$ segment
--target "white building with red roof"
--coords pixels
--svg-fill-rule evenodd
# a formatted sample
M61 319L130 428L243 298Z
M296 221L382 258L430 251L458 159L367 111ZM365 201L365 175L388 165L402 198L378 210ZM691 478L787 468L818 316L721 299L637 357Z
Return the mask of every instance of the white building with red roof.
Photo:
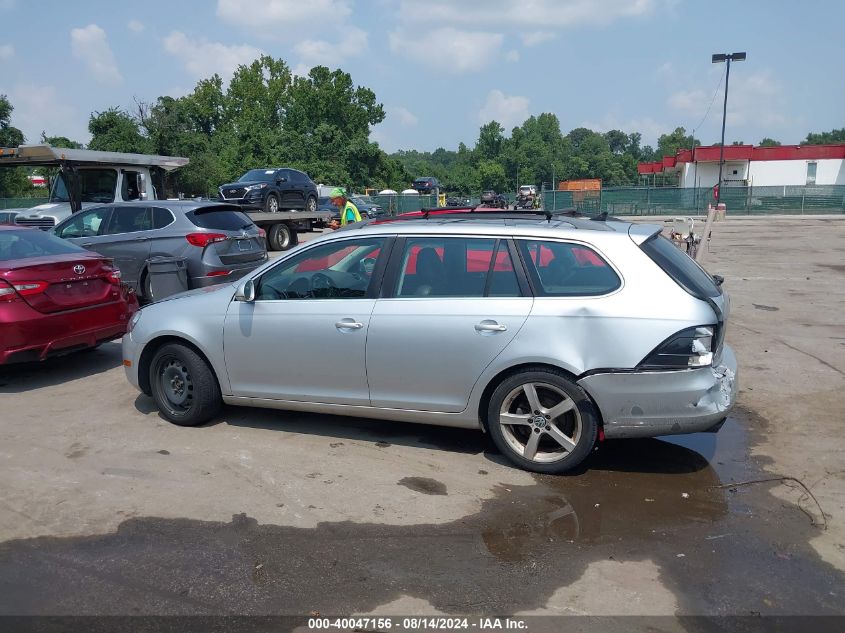
M824 145L756 147L751 145L740 145L724 146L723 186L793 186L816 185L845 185L845 144ZM699 187L712 188L718 181L720 154L720 145L678 150L675 156L665 156L662 161L641 163L637 167L640 175L678 173L678 186L686 188Z

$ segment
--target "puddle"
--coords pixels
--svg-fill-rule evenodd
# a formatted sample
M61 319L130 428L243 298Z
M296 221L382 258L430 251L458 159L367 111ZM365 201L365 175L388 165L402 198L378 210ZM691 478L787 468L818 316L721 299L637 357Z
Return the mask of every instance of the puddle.
M542 608L558 588L577 582L591 563L598 561L651 561L661 570L660 582L676 596L682 614L842 614L844 576L820 560L806 542L817 533L800 511L773 498L764 487L751 486L730 491L716 486L750 475L745 432L731 419L718 435L679 436L666 439L608 442L592 458L587 471L568 477L536 476L533 485L517 486L495 483L496 469L489 469L493 496L482 502L479 512L448 523L397 526L374 523L324 522L311 529L261 524L241 513L228 522L208 522L184 519L132 518L121 523L116 533L84 537L27 539L0 543L0 614L243 614L362 613L405 596L421 599L447 614L509 613ZM437 491L443 483L406 477L399 484Z
M398 484L420 493L428 495L447 495L446 485L439 481L430 478L418 477L405 477L398 482Z

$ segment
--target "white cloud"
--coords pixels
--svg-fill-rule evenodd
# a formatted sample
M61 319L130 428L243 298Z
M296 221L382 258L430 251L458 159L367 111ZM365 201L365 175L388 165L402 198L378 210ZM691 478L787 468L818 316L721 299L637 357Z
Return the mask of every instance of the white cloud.
M389 34L389 44L392 51L406 58L442 72L457 74L479 71L489 65L496 57L503 41L503 34L464 31L449 27L428 31L421 30L409 31L394 31Z
M86 126L87 117L78 116L76 110L67 104L67 99L62 97L54 86L29 83L20 83L15 85L9 95L9 99L15 106L13 124L22 130L29 143L39 142L41 131L45 131L50 135L62 135L83 143L91 139Z
M735 78L729 88L727 115L727 125L744 126L749 125L779 128L788 122L783 112L783 88L770 69L766 69ZM716 94L705 89L699 88L681 89L669 95L667 102L670 108L687 117L690 122L688 128L699 123L712 102L707 119L708 129L713 127L713 122L721 120L720 106L723 100L724 84ZM742 136L742 130L730 133L735 136Z
M507 130L524 122L529 117L529 98L522 96L515 96L505 95L502 91L495 89L489 92L485 103L478 113L478 121L483 124L493 120L498 121Z
M196 79L205 79L217 72L225 81L230 79L239 65L250 63L263 54L261 50L249 45L227 45L216 42L211 42L203 38L191 38L179 31L173 31L164 40L164 46L166 51L181 61L189 74Z
M526 46L530 47L535 46L555 38L556 34L548 31L532 31L534 32L527 33L522 36L523 42Z
M352 12L349 0L218 0L216 14L227 25L235 25L267 38L296 40L303 31L307 32L322 31L327 27L346 22Z
M11 59L15 53L14 46L10 44L0 46L0 61L5 61Z
M524 0L520 3L509 0L463 0L459 2L452 0L403 0L399 6L398 15L409 21L417 21L422 14L429 24L471 25L477 27L517 27L539 27L544 29L575 26L581 24L594 24L603 25L621 19L645 15L654 12L657 7L668 4L667 0L590 0Z
M506 61L511 63L520 61L520 54L518 50L514 49L507 52L505 57Z
M139 21L133 18L128 24L128 28L135 33L139 33L145 30L145 25Z
M74 57L84 62L89 72L100 82L113 84L121 82L123 78L119 70L105 32L102 28L95 24L90 24L83 28L75 28L71 30L71 43L72 53Z
M294 50L300 57L302 66L310 68L317 65L323 65L333 67L339 66L345 59L359 55L367 49L368 36L366 32L356 27L350 26L343 30L339 40L331 42L323 40L305 40L295 45Z
M387 108L387 115L398 121L402 126L407 127L415 126L418 122L418 117L404 107L400 106Z

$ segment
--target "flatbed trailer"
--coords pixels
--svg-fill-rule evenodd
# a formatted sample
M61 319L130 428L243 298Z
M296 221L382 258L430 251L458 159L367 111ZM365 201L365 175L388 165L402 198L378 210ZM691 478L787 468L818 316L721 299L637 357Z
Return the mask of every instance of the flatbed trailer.
M294 211L281 211L274 213L243 209L254 223L266 231L268 250L284 251L294 247L298 244L298 233L312 231L327 224L331 218L331 214L326 212L319 212L313 213Z

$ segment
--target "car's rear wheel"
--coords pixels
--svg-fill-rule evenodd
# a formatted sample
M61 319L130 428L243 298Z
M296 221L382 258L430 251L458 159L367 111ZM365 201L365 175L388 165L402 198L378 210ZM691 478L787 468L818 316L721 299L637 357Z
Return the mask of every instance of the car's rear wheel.
M315 197L309 196L306 203L306 209L305 207L306 212L311 213L316 213L317 209L317 201Z
M178 343L171 343L163 346L157 351L150 366L150 382L153 397L161 413L168 421L181 426L196 426L208 421L219 411L222 401L220 389L214 373L203 358L194 350L186 345Z
M279 211L279 201L277 197L273 194L269 194L265 202L264 208L265 212L271 213L275 213Z
M529 471L554 474L565 472L576 467L588 456L596 441L598 425L596 412L587 394L560 372L543 369L528 369L517 373L502 381L494 391L488 404L488 430L497 448L515 464Z
M151 276L147 270L143 276L141 292L145 301L150 302L154 302L152 287Z

